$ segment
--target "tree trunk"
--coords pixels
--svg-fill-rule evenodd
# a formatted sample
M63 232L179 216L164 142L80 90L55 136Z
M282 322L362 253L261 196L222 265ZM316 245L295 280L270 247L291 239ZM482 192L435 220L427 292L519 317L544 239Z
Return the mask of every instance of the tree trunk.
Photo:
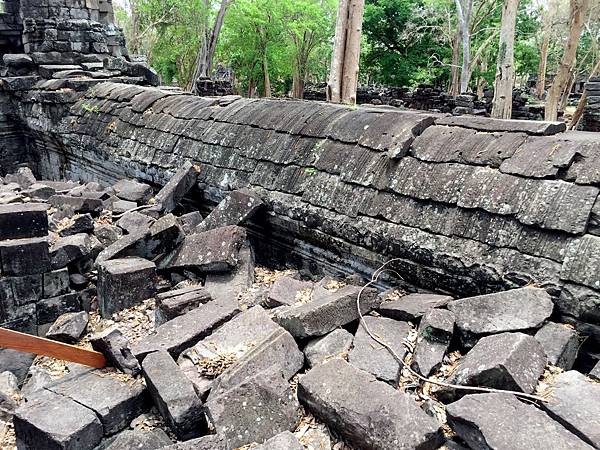
M572 118L568 128L573 129L576 127L582 116L587 102L587 91L585 88L584 90ZM600 59L599 59L589 76L588 81L589 81L594 77L600 72Z
M470 43L471 39L469 26L472 8L472 0L455 0L458 17L458 25L459 25L462 38L462 53L463 51L460 85L460 93L465 93L468 91L470 71L469 73L470 59Z
M136 2L131 2L131 39L129 43L130 45L130 50L132 54L140 54L140 41L139 37L140 33L140 21L138 9Z
M346 41L342 81L342 93L341 102L352 105L356 104L360 57L360 48L365 0L350 0L349 4L348 31Z
M327 90L327 100L334 103L341 103L342 80L347 31L348 25L348 10L349 0L340 0L339 3L336 25L336 29L334 41L334 46Z
M496 74L494 86L494 96L491 116L495 118L510 119L512 114L512 94L514 83L515 72L514 65L514 43L516 20L520 0L505 0L503 6L498 58Z
M199 76L204 77L210 76L212 69L213 61L220 33L223 25L226 12L231 0L222 0L219 11L215 20L215 22L211 32L210 38L208 42L206 56L203 67L201 67Z
M548 56L548 51L550 40L550 30L545 30L542 43L540 50L540 60L538 70L538 76L536 86L535 94L536 98L541 100L543 97L545 92L546 76L546 71Z
M451 83L449 91L450 95L455 97L460 94L460 82L458 66L460 57L461 31L457 28L453 42L452 51L451 76Z
M263 60L262 67L263 65L264 87L264 97L269 98L272 96L271 89L271 85L269 73L268 68L268 63L266 53L264 54Z
M569 36L563 57L557 74L548 93L547 97L545 113L545 120L550 121L556 121L558 116L558 105L562 94L568 82L574 64L585 17L589 8L589 0L570 0Z

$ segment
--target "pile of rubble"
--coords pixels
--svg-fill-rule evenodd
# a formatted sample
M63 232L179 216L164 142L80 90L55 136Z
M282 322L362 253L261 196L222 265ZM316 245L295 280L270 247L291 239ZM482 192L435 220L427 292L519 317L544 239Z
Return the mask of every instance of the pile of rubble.
M262 199L250 190L234 190L207 216L182 208L181 201L196 183L199 169L188 162L156 194L151 185L124 179L111 186L36 180L28 168L5 177L0 184L0 260L2 264L0 298L4 325L103 352L113 368L99 370L68 363L51 371L53 361L5 349L0 352L0 410L5 429L5 447L13 437L19 449L255 449L270 450L319 449L556 448L588 449L600 447L600 363L587 375L572 369L582 366L578 353L580 339L574 328L552 321L554 308L550 295L541 288L531 287L461 299L425 292L377 291L359 277L304 279L294 270L276 273L257 268L245 223L264 212ZM473 391L469 387L487 387L488 391Z

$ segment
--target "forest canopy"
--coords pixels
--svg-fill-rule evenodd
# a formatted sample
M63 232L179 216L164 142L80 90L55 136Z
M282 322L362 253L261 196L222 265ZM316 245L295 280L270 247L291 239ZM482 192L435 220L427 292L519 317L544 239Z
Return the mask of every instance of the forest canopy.
M209 70L226 69L232 73L237 89L244 94L265 96L278 95L302 96L305 83L322 83L326 81L331 62L338 4L338 0L122 0L116 3L118 22L125 31L131 54L145 54L167 84L175 81L181 86L190 86L197 69L199 55L210 54ZM457 6L469 4L470 18L467 28L470 40L465 82L469 91L480 93L487 87L493 86L499 49L499 34L502 17L502 2L495 0L365 0L360 63L360 82L410 87L422 84L434 84L457 94L461 89L461 67L465 57ZM516 81L522 83L530 79L557 73L568 36L569 2L565 0L520 0L518 8L514 46ZM600 58L600 0L591 0L579 44L573 79L590 73ZM220 16L222 22L216 37L212 36ZM214 37L214 56L208 49Z

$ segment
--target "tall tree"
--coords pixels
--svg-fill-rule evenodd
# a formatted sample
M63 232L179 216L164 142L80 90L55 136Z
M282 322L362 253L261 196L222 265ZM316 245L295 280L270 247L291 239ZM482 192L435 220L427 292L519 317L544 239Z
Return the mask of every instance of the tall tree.
M455 0L458 19L458 24L460 28L460 34L462 42L462 60L460 82L460 89L461 93L467 93L470 79L470 73L469 69L470 65L471 45L471 33L470 29L473 0Z
M555 77L547 96L545 112L545 120L552 121L557 120L558 114L558 107L561 97L569 82L574 65L585 18L589 8L590 0L570 0L569 33L565 49L558 72Z
M365 4L365 0L341 0L339 4L333 55L328 86L329 101L337 103L355 104L358 84L358 79L360 64L360 50Z
M502 17L496 75L494 87L494 95L492 107L492 117L506 119L510 119L512 114L512 94L514 83L515 72L514 61L514 46L516 19L520 0L504 0Z

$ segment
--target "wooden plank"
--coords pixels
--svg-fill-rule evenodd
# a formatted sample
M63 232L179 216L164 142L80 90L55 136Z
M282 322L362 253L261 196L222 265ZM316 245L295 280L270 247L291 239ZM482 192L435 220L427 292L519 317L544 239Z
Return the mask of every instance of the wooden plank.
M58 359L77 363L96 368L101 368L105 367L107 363L103 354L98 352L63 343L2 328L0 328L0 348L6 348L51 357Z

